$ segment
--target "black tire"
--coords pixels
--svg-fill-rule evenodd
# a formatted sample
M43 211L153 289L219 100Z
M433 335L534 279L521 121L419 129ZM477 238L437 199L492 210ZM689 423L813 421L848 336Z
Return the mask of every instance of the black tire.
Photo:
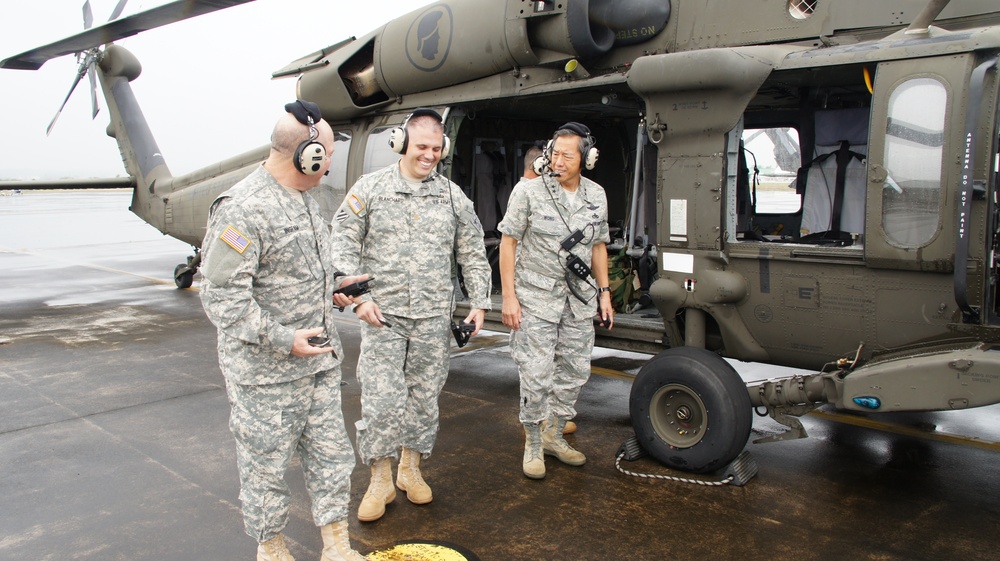
M679 347L663 351L644 365L633 382L630 397L630 415L638 441L651 456L669 467L695 473L709 473L723 468L736 458L746 445L752 424L752 408L745 384L732 366L715 353L702 349L687 347Z
M174 270L174 277L176 288L183 289L190 288L193 282L194 272L190 271L186 272L180 272L188 267L183 264L178 264Z

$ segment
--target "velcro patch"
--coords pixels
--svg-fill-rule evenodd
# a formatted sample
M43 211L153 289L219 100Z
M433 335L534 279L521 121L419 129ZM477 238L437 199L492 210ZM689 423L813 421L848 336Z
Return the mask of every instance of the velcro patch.
M239 253L242 255L252 242L230 225L224 231L219 238Z
M364 210L365 206L362 201L358 198L356 194L351 194L348 198L348 204L351 209L356 215L361 213Z

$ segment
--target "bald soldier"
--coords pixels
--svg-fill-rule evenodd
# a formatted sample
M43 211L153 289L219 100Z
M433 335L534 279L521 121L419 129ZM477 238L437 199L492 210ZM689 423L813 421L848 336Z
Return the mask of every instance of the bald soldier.
M335 137L314 103L299 100L285 106L286 114L275 124L268 159L244 179L218 197L212 206L203 248L201 299L208 318L218 327L218 353L231 407L230 427L236 441L245 530L258 541L257 561L294 561L281 534L287 523L291 497L284 476L293 453L299 452L315 524L320 527L323 544L322 561L363 560L350 546L347 522L351 473L355 464L354 451L346 433L341 404L341 361L344 354L332 316L334 281L354 282L358 277L338 278L331 263L329 228L309 190L317 186L329 167ZM351 303L343 296L337 295L338 306Z
M371 481L358 510L358 519L368 522L379 519L396 496L397 485L412 504L428 504L434 497L420 470L420 461L430 456L436 440L439 419L438 398L448 375L451 315L455 307L455 291L452 279L453 262L461 266L472 309L465 319L478 334L490 306L491 269L486 258L483 231L472 204L460 187L434 171L448 148L441 116L431 109L416 109L392 135L391 146L403 155L399 162L358 179L333 219L334 262L339 270L374 275L374 289L357 299L355 312L362 321L362 341L357 369L361 390L362 418L357 424L357 446L362 462L371 466ZM395 486L392 479L391 459L400 458Z

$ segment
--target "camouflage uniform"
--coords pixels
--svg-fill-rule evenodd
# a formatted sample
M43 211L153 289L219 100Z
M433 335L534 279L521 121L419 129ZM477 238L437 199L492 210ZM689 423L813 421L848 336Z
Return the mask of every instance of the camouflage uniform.
M262 543L278 534L287 523L290 495L283 476L293 453L299 451L316 525L320 526L347 518L354 453L343 423L340 386L343 349L332 319L333 268L329 258L330 244L329 229L311 195L304 193L300 202L287 193L262 166L220 196L213 205L204 242L201 297L207 316L218 328L219 364L225 377L231 409L230 426L236 440L244 519L247 533ZM295 330L324 326L335 352L308 357L290 355Z
M522 423L536 423L547 419L550 414L567 420L575 416L575 402L590 373L590 362L594 341L593 321L597 308L594 288L567 271L565 264L567 253L559 244L573 231L581 229L585 237L571 251L591 267L592 245L610 241L607 219L607 202L603 187L582 176L575 204L571 203L564 189L551 178L541 177L519 183L512 192L505 217L497 227L502 233L518 240L515 264L515 291L522 311L521 326L510 333L511 355L518 367L521 384L520 419ZM591 298L586 304L571 294L566 280L567 274L580 295Z
M366 465L377 459L395 457L402 446L428 457L435 443L439 417L437 400L448 374L450 319L454 309L453 254L461 265L472 308L490 309L490 268L485 255L483 231L472 204L457 185L437 174L432 180L411 184L402 177L397 163L358 179L333 219L334 263L339 270L354 274L368 273L376 278L372 290L361 299L373 300L392 327L375 327L362 323L362 342L357 372L362 389L362 418L357 424L357 445L361 459Z

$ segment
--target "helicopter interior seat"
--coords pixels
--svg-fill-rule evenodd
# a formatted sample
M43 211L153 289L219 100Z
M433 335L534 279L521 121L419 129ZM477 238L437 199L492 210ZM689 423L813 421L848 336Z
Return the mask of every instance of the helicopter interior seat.
M475 177L474 200L476 210L485 231L494 231L501 217L499 194L503 192L507 182L505 155L502 146L498 147L492 142L477 144L474 159Z
M864 235L867 179L865 161L867 154L869 112L867 108L816 111L815 117L815 158L798 171L798 190L803 196L800 242L834 245L850 245L859 236Z

